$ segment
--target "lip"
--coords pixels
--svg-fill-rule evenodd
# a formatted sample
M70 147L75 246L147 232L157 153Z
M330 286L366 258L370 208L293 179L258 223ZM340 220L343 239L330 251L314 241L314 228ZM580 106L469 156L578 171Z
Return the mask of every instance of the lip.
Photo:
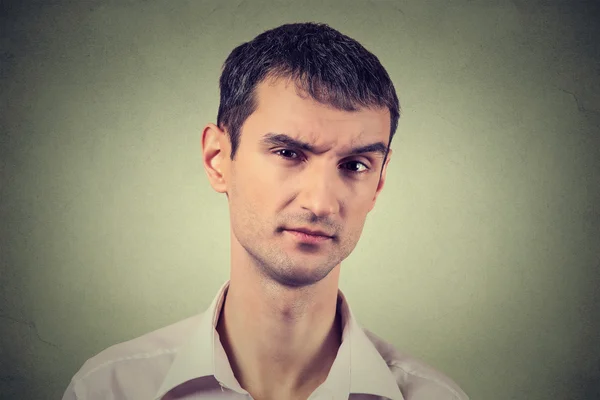
M314 235L308 234L304 232L292 230L286 230L287 233L297 240L304 243L315 244L321 243L332 238L328 236L318 235Z
M332 236L322 231L318 230L312 230L304 228L290 228L286 230L298 232L313 236L321 236L331 238Z

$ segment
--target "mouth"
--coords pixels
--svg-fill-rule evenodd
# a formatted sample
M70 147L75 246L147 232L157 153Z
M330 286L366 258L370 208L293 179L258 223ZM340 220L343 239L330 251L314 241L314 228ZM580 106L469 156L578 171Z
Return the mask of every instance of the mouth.
M294 232L299 232L307 235L314 236L320 236L330 238L334 237L332 236L334 235L330 235L325 232L321 230L315 230L308 228L301 227L297 228L286 228L285 230L291 231Z
M332 237L324 235L306 233L305 231L289 230L285 230L292 238L303 243L316 244L324 242L330 240Z

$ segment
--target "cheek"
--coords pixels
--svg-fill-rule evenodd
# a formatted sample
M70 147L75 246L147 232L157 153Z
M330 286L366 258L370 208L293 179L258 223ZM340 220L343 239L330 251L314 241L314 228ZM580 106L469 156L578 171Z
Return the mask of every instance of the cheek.
M354 197L354 201L348 203L352 210L350 214L354 220L364 219L368 213L373 201L373 191L366 190L359 193L355 193Z
M246 194L252 199L259 208L263 208L268 204L273 202L274 198L279 197L286 191L285 186L287 181L288 186L291 180L282 173L283 169L274 164L262 154L258 153L255 156L249 157L238 179L238 184L244 186Z
M346 221L346 224L351 235L360 235L364 227L371 203L370 198L365 198L354 204L352 206L350 210L348 210L348 217Z
M262 174L255 168L247 168L243 172L236 175L232 189L233 198L232 205L232 212L237 212L243 220L243 225L255 225L269 216L269 210L279 192L277 186L273 184L268 178L267 174Z
M258 171L254 174L246 174L238 180L238 186L243 190L243 196L246 200L248 204L251 204L258 209L265 208L281 190L280 186L276 185L274 180L269 172L264 173Z

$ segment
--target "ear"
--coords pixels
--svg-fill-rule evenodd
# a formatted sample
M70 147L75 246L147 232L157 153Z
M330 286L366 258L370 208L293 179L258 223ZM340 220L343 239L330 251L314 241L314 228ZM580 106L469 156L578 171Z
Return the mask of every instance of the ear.
M227 181L230 164L229 156L230 152L230 144L226 132L214 124L210 123L204 128L201 142L202 146L203 160L204 168L207 174L210 183L214 190L219 193L227 193Z
M392 149L390 148L389 148L385 164L384 164L381 175L375 194L373 198L372 203L369 209L369 213L374 208L377 198L381 192L384 186L386 178L387 167L388 167L391 157L392 153Z

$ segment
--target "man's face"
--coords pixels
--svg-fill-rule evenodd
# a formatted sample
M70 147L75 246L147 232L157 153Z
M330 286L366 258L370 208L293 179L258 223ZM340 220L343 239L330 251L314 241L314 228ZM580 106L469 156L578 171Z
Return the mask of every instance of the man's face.
M224 189L229 201L233 251L239 251L258 268L261 274L286 286L305 286L318 282L351 253L359 240L367 214L373 207L384 182L391 149L380 180L384 154L373 152L349 155L350 149L376 143L387 145L390 131L390 115L387 108L351 112L341 111L319 103L306 95L299 96L295 83L287 80L266 80L256 89L257 109L245 122L241 130L240 141L235 160L231 163L228 153L222 155ZM324 231L332 237L317 243L309 243L288 232L295 228ZM315 153L269 139L276 135L283 135L313 145Z

